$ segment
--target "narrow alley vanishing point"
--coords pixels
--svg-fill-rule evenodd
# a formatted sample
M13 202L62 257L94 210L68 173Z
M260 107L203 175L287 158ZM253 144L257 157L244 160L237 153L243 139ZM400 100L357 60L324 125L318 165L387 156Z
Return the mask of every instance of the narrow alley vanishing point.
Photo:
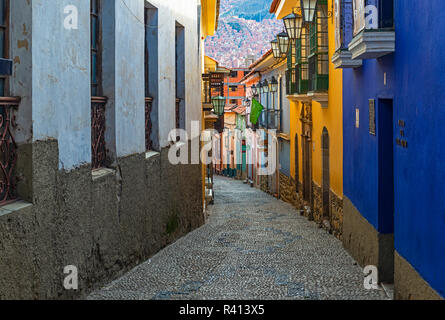
M208 222L202 227L187 235L158 253L152 258L101 290L90 295L89 299L315 299L386 299L385 293L380 290L366 290L363 285L363 271L343 248L341 242L314 223L301 216L297 210L290 205L239 181L216 176L215 205L210 209Z

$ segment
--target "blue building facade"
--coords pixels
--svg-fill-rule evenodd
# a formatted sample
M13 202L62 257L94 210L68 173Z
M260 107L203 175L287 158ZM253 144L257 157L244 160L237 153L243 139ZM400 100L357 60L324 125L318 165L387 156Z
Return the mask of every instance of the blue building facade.
M445 297L445 215L445 203L442 199L442 188L445 184L445 149L440 144L443 137L445 118L445 61L443 54L445 47L445 21L440 14L445 8L443 0L422 1L408 0L345 0L336 2L343 11L339 16L342 21L337 26L345 25L345 20L355 15L352 29L343 29L338 42L342 44L339 52L347 47L349 52L334 62L336 66L344 69L343 77L344 173L344 219L343 244L361 265L377 265L379 272L379 280L383 282L394 282L396 298L432 298Z

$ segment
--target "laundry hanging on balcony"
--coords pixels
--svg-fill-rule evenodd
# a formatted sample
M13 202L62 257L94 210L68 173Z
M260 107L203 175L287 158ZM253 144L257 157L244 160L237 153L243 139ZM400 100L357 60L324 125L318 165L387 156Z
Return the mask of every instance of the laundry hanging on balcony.
M256 99L252 99L251 108L250 118L250 122L255 125L256 124L257 124L259 117L261 114L264 108Z

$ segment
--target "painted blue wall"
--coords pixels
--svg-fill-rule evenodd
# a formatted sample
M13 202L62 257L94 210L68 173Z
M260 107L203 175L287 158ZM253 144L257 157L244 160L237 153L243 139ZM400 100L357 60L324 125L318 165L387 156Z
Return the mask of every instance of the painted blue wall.
M440 295L445 296L445 204L443 192L445 185L445 149L442 145L445 131L445 58L445 19L437 12L443 12L445 5L443 0L420 1L412 0L395 0L396 46L395 53L376 60L363 60L363 67L353 70L344 70L344 193L353 203L365 218L381 233L392 233L394 228L395 248ZM382 152L389 152L381 146L389 141L383 136L377 119L377 136L369 134L368 99L376 99L376 119L382 118L384 105L378 99L393 99L393 128L392 139L394 158L394 191L391 186L382 182L382 174L387 168L385 160L391 161ZM391 219L388 206L384 207L390 192L394 192L394 220ZM360 109L360 128L355 127L355 108ZM395 144L396 138L405 139L408 144L407 149ZM399 119L405 123L404 127L399 126ZM386 73L386 86L384 82L384 73Z
M397 22L395 64L396 78L395 97L395 111L396 119L405 121L405 137L408 142L408 148L396 148L395 161L395 248L421 275L432 287L445 297L445 205L444 197L445 177L445 148L443 144L445 133L445 22L443 15L445 4L443 0L418 1L412 0L396 0L395 5L395 17ZM400 136L399 127L395 137Z
M379 171L378 152L378 137L369 133L369 99L376 99L376 113L378 118L378 99L393 99L394 72L393 67L393 54L377 59L363 61L363 66L354 70L350 69L344 69L344 88L343 92L344 106L343 115L344 137L344 194L356 207L361 213L380 233L393 233L393 227L391 223L385 223L383 220L379 221L378 200L378 175ZM359 108L359 128L356 128L356 108ZM386 72L386 86L384 81Z

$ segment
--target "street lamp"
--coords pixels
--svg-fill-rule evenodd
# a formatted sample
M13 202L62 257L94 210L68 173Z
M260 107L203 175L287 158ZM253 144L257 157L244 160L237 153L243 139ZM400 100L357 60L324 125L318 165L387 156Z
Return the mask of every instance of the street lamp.
M317 0L301 0L302 11L303 13L304 22L308 23L312 23L313 22L317 4Z
M279 44L277 39L275 39L271 41L271 45L273 53L274 58L280 58L280 51Z
M301 15L298 15L294 13L292 13L283 18L283 20L288 36L291 40L299 39L301 35L301 30L303 22L303 19Z
M223 115L224 113L224 109L226 102L226 98L221 96L217 96L212 98L212 104L214 108L214 113L219 116Z
M268 93L269 91L269 84L267 80L268 79L264 80L262 87L263 89L263 93Z
M277 35L278 44L279 44L280 55L283 56L287 55L287 54L289 47L289 37L286 31L283 31Z
M272 93L276 93L278 90L278 82L274 76L273 76L270 83L269 84L269 91Z

